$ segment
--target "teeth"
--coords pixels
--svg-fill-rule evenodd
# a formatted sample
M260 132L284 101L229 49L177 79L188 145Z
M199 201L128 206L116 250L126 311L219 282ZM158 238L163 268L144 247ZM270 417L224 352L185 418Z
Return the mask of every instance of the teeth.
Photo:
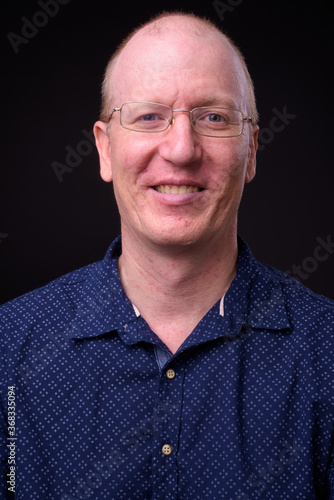
M182 194L199 192L199 188L196 186L191 186L183 185L179 186L175 185L159 185L154 188L159 192L165 194L171 194L175 195Z

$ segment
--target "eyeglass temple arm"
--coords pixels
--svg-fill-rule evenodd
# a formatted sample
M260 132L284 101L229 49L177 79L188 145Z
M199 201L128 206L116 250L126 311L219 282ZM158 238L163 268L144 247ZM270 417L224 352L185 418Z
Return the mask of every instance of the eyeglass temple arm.
M121 109L121 107L117 107L119 108L113 108L108 120L109 122L110 120L113 116L114 112L122 110Z

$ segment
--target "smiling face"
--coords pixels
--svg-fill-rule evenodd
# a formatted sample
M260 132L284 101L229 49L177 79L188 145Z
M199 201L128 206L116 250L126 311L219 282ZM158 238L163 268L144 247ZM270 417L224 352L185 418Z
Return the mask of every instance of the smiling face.
M161 245L203 244L215 240L235 236L237 215L244 184L252 179L255 173L255 162L257 127L245 123L244 132L240 137L225 138L207 137L196 134L191 125L188 113L174 113L174 123L163 132L147 133L127 130L120 126L119 112L115 112L108 127L100 121L94 126L100 157L102 179L113 182L116 199L120 213L123 237ZM222 35L208 30L206 36L201 36L193 30L195 21L191 21L187 28L183 19L172 18L169 22L169 29L154 33L146 29L141 30L130 40L117 61L112 76L113 104L116 108L129 101L152 101L170 106L175 109L189 110L199 106L223 106L237 109L247 115L248 98L246 77L237 55Z

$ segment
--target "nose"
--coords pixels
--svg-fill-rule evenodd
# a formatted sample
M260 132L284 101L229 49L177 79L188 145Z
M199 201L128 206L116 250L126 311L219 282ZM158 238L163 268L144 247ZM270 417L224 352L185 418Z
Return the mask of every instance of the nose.
M199 137L193 129L190 120L190 114L188 111L178 110L174 110L173 118L170 126L163 134L160 146L160 154L162 158L178 166L183 166L190 165L196 162L201 158L202 152Z

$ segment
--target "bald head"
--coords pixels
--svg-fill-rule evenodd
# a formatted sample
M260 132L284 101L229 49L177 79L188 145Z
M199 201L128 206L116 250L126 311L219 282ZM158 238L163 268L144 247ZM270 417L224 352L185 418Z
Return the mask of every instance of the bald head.
M173 62L181 49L184 56L184 69L191 74L191 63L187 64L187 51L192 54L194 49L202 52L211 45L210 56L216 58L218 71L219 63L225 67L228 62L233 61L230 71L234 71L235 83L240 88L240 92L244 94L247 102L247 114L252 117L254 122L258 122L258 115L256 107L253 84L243 57L239 50L232 41L211 22L191 14L175 13L163 13L136 29L125 39L112 56L107 66L102 89L102 99L101 120L107 122L110 116L112 108L121 104L117 99L121 99L118 91L124 84L124 77L128 78L130 73L136 76L136 71L143 62L146 52L151 54L151 61L149 66L146 62L146 76L149 87L160 84L159 71L159 52L164 51L166 57L166 46L170 46L170 56L165 59L169 65L172 72ZM153 41L155 45L155 54L151 51ZM137 85L134 77L133 85Z

